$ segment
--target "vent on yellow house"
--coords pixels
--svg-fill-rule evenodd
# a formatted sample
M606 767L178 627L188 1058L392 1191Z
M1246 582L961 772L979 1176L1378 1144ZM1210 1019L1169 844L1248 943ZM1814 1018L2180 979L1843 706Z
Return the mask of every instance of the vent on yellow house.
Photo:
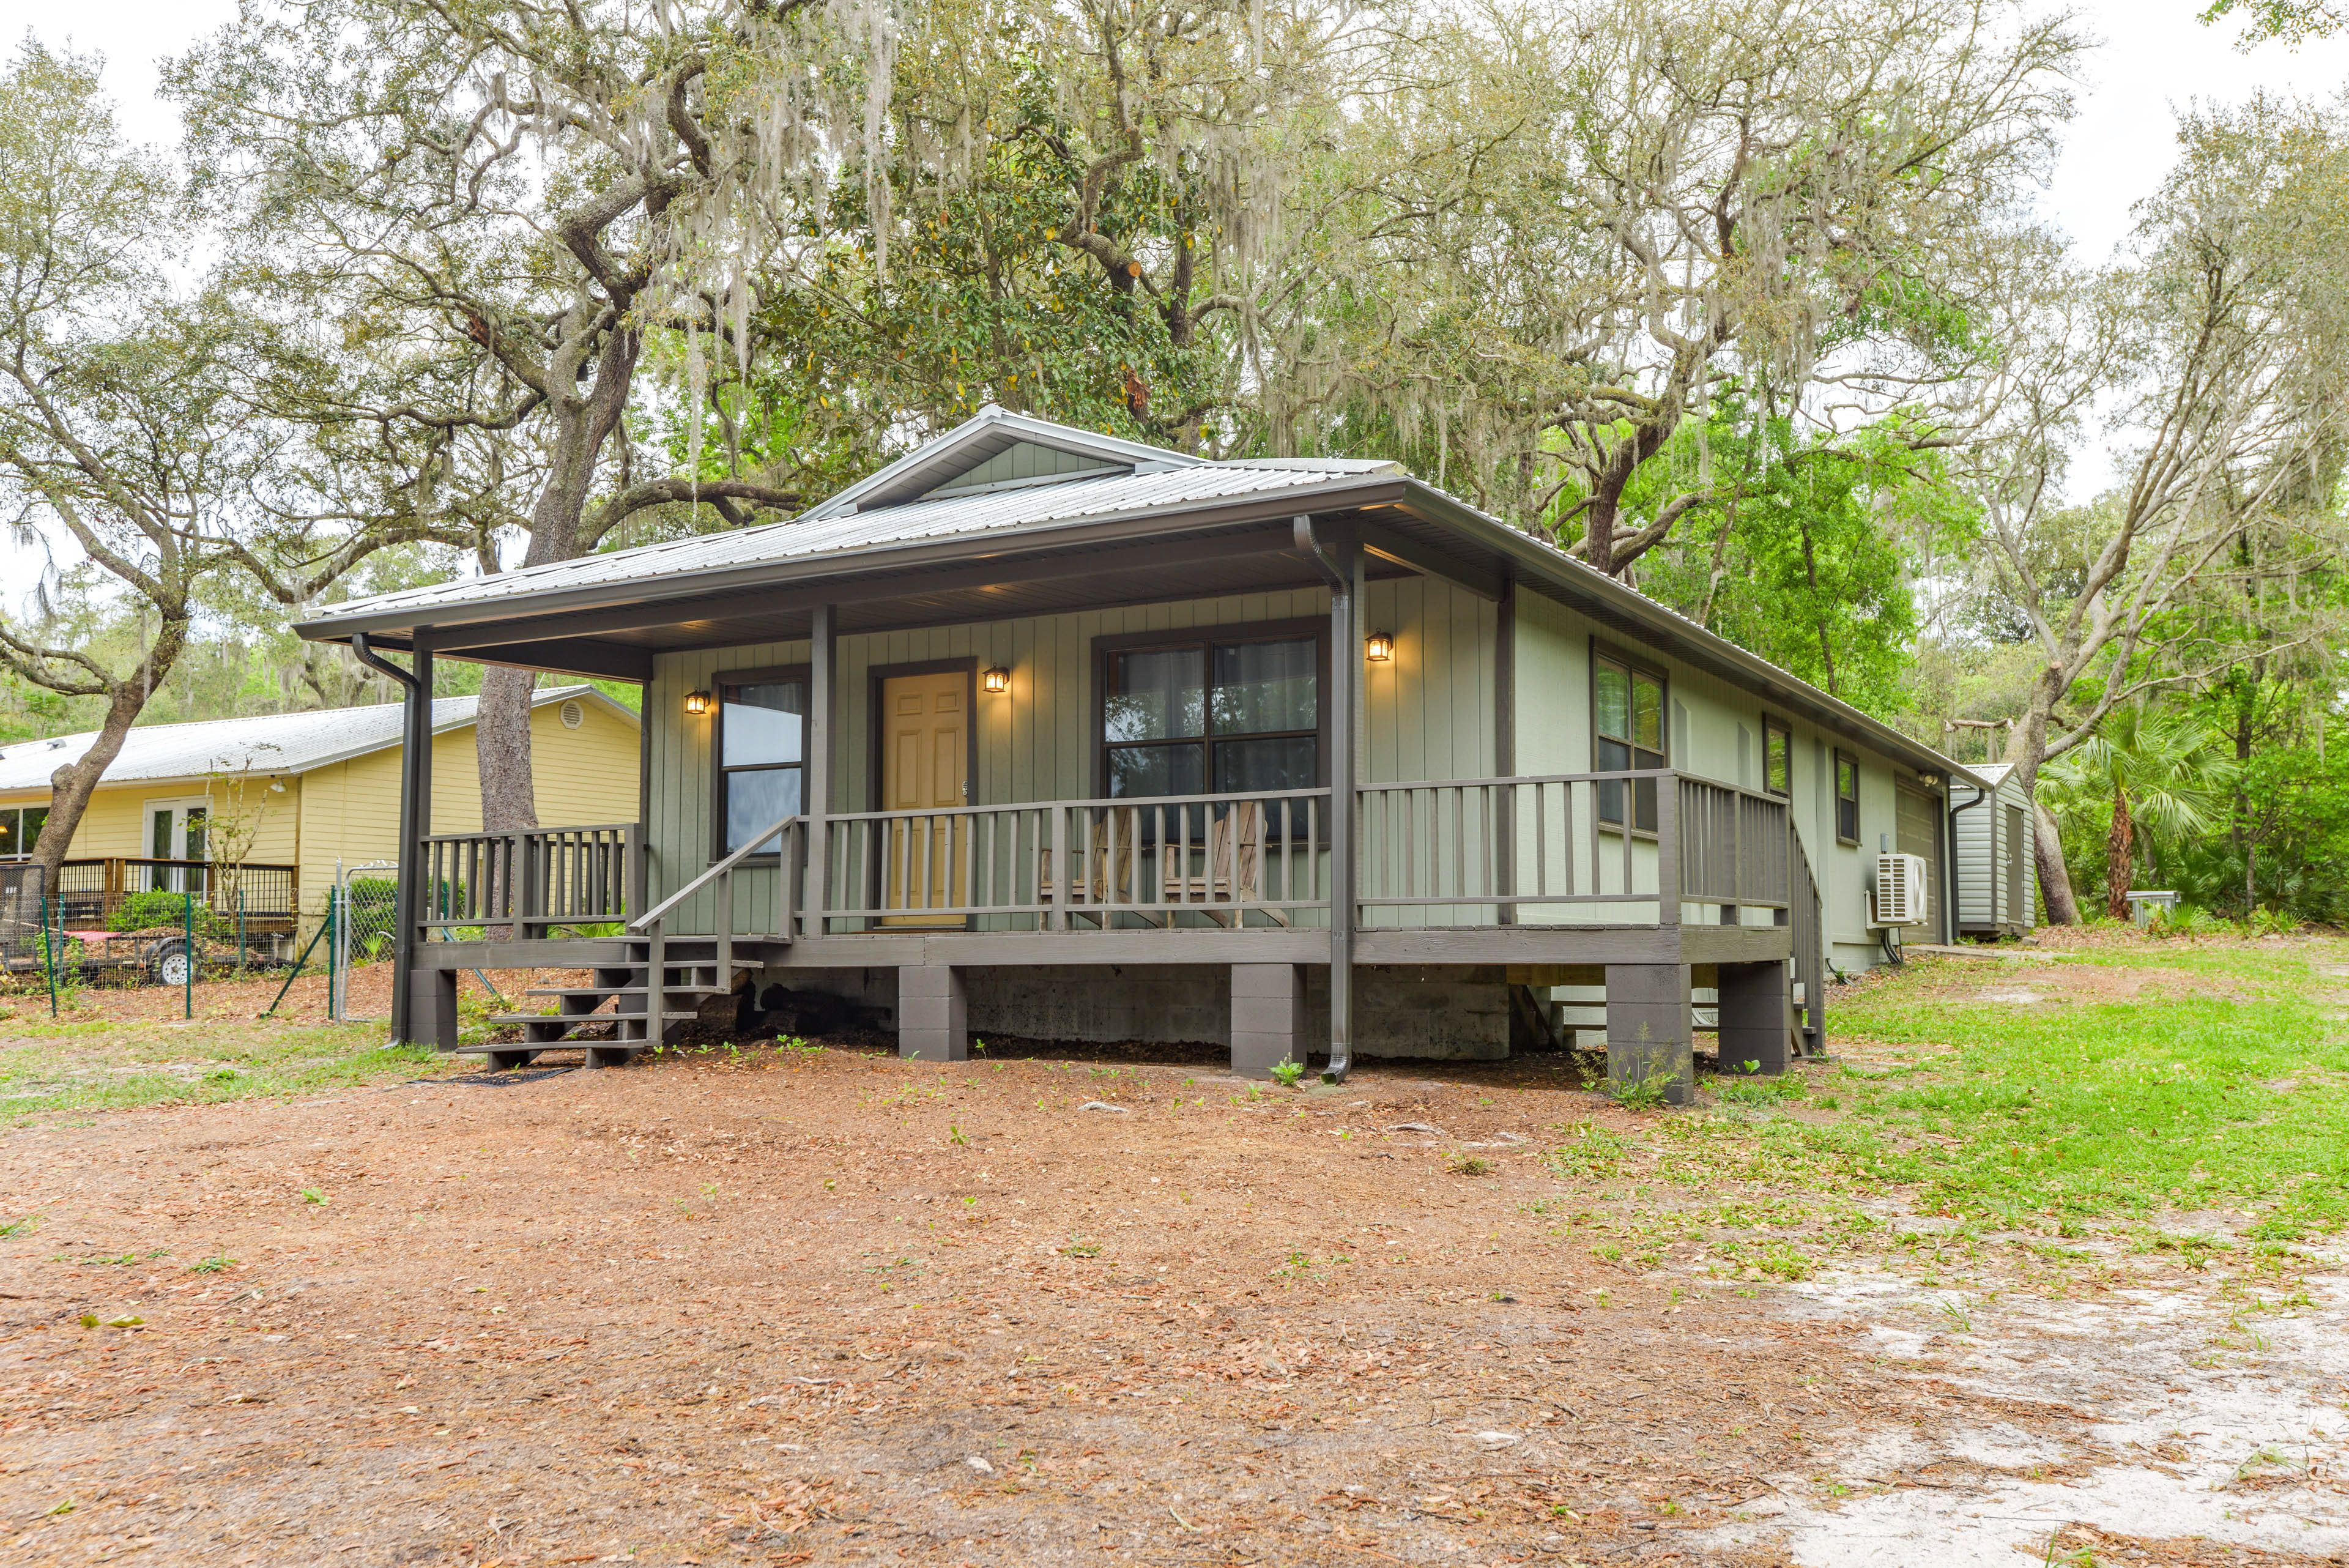
M564 728L576 730L584 724L585 713L582 704L575 700L566 700L561 705L559 711L560 721Z

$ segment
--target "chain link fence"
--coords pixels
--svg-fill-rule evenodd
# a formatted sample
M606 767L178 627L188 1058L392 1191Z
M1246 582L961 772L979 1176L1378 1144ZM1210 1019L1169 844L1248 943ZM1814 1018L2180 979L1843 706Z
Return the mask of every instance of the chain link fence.
M355 1002L353 981L358 967L390 961L397 932L396 910L399 871L396 862L374 862L341 869L336 884L330 948L330 1015L339 1022L381 1021L388 1018L388 987L379 1010L371 995L366 1002Z
M0 868L0 902L19 906L0 919L13 929L0 934L0 946L14 974L36 956L45 978L81 990L174 985L185 989L207 978L263 976L292 963L305 925L295 897L295 867L283 865L218 865L198 860L115 857L67 860L51 888L39 888L40 868L26 862ZM37 943L31 943L20 910L38 898Z

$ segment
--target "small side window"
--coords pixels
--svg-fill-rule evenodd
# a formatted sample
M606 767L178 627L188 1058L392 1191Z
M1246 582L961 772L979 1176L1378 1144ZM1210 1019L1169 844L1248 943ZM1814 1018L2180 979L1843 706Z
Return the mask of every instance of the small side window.
M1857 844L1859 839L1859 775L1856 759L1838 751L1835 756L1836 784L1837 834L1840 842Z
M1764 786L1767 793L1782 796L1791 794L1791 731L1784 722L1764 716L1763 722L1764 744Z
M1665 684L1661 675L1603 655L1594 657L1594 772L1606 773L1663 769L1668 765L1664 744ZM1630 786L1632 826L1638 831L1654 832L1658 823L1657 780L1633 780ZM1598 786L1598 815L1601 822L1619 826L1625 821L1623 782L1601 782Z

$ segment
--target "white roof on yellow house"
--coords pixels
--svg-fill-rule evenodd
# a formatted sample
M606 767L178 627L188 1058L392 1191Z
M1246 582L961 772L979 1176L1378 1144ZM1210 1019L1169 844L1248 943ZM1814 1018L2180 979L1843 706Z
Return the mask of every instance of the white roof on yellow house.
M396 703L133 727L100 784L195 780L220 774L296 774L401 744L402 706ZM0 794L48 789L57 768L78 761L96 740L96 731L66 736L15 742L0 748ZM634 725L638 716L587 684L574 684L535 691L533 707L571 701L599 703ZM471 726L477 719L478 697L437 698L432 707L435 734Z

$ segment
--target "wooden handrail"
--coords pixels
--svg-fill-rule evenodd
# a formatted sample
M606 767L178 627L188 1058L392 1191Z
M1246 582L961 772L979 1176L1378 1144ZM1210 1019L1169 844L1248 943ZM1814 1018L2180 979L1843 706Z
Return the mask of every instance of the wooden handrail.
M766 846L787 829L803 821L803 814L795 811L773 823L746 845L709 867L667 898L629 923L629 929L642 930L655 921L664 919L678 904L721 877L730 875L740 864L753 854L773 853Z

